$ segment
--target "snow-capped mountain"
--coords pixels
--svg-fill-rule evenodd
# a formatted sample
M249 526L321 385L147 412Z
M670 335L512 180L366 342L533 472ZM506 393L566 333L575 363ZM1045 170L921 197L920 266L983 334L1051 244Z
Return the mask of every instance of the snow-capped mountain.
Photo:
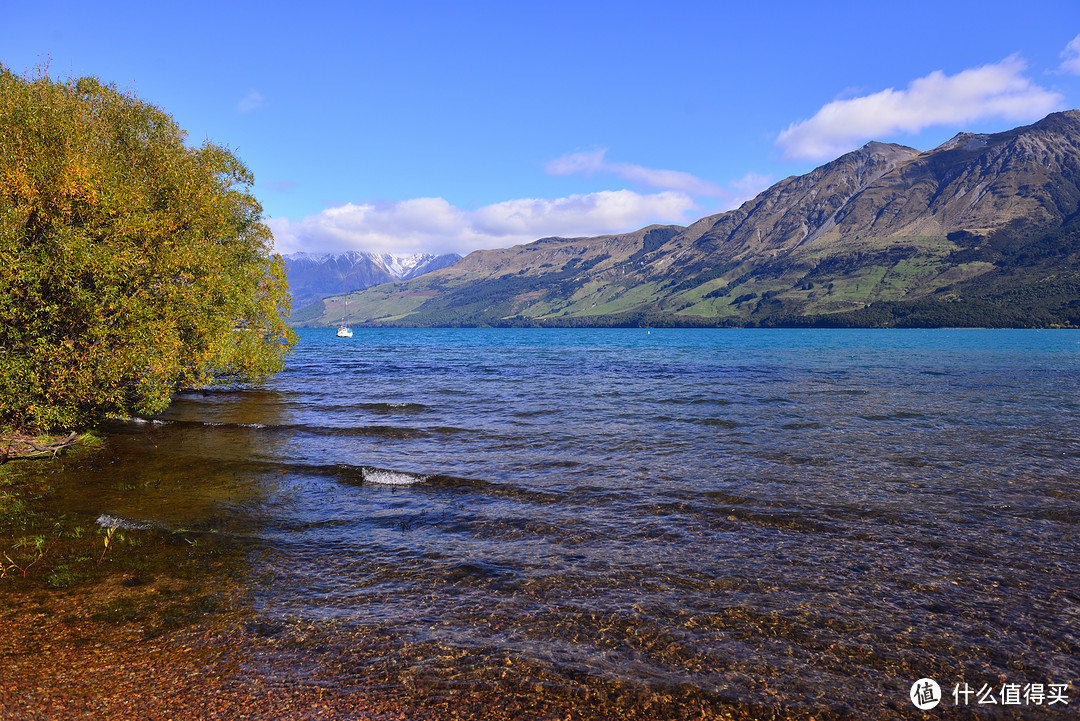
M432 271L447 267L461 259L461 255L453 254L438 255L422 253L404 256L386 253L374 253L359 251L349 251L341 254L299 252L284 256L288 281L293 298L293 312L326 297L343 293L346 287L350 291L397 280L408 280Z
M389 254L381 254L377 256L389 273L399 280L405 280L435 269L430 267L431 263L437 256L425 253L418 253L408 256L400 256ZM461 257L455 255L455 261Z

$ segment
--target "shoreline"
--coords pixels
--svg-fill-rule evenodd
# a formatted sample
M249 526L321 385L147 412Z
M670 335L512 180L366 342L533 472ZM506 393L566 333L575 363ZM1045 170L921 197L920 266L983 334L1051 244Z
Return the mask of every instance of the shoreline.
M58 457L62 452L79 445L94 436L85 432L81 434L76 431L70 431L67 435L61 436L45 433L26 433L17 431L13 432L0 433L0 465L12 460L20 460L40 458Z
M500 683L495 679L472 683L454 679L449 667L440 674L416 673L406 654L386 653L386 638L379 633L365 637L366 628L354 628L340 637L344 628L331 624L293 622L280 625L257 620L237 609L200 614L189 626L167 631L126 618L104 620L100 609L127 599L185 590L177 579L161 579L137 588L127 587L123 578L111 577L97 583L46 595L31 589L10 592L0 622L16 632L0 635L0 655L6 672L0 676L0 719L61 721L88 717L198 721L206 719L348 719L356 721L437 721L445 719L508 721L569 718L584 721L711 718L744 721L755 719L844 719L847 715L838 710L775 708L721 701L704 702L685 689L654 690L601 681L563 689L545 688L541 681ZM363 661L378 658L373 667Z
M88 717L171 720L336 718L363 721L470 719L500 721L573 718L579 721L644 721L658 719L844 718L834 712L766 708L719 698L697 688L654 688L645 684L556 672L535 661L476 649L407 641L392 624L375 627L357 623L268 617L253 610L258 583L246 575L244 559L252 548L211 534L131 528L103 549L104 528L73 534L67 526L52 544L20 561L0 581L5 603L0 608L0 650L0 719L61 721ZM52 463L67 463L63 460L19 466L28 502ZM21 534L53 527L53 519L44 510L34 510Z
M81 594L69 592L63 595L76 602L58 619L27 594L0 615L5 625L17 631L0 637L0 653L6 672L0 676L0 718L61 720L92 717L126 719L169 719L184 720L252 718L301 718L319 708L319 718L377 719L403 719L411 717L386 707L378 707L355 695L348 696L315 686L297 685L241 671L245 662L233 647L237 629L200 623L189 629L156 635L136 625L95 620L92 609L78 602Z

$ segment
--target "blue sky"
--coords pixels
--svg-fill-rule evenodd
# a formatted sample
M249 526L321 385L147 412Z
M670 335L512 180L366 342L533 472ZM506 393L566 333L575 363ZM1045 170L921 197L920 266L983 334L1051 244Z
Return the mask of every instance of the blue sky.
M46 63L53 78L93 75L135 93L171 113L196 145L206 139L232 148L254 171L258 195L281 252L357 249L406 254L506 247L549 235L575 236L627 231L655 222L683 224L735 206L782 177L799 174L873 139L931 149L960 131L995 132L1037 120L1053 110L1080 107L1080 4L1075 0L1015 2L795 3L629 2L299 3L264 2L103 3L0 1L0 63L20 74Z

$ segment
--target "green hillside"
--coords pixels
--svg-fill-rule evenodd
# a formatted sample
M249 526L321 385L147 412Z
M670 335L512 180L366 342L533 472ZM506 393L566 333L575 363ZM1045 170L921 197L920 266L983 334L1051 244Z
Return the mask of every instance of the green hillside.
M591 238L547 238L514 248L475 252L452 266L404 283L385 284L349 295L349 320L354 324L418 326L586 326L631 325L732 326L816 325L849 326L1080 326L1080 248L1080 110L1050 115L1040 123L993 135L962 134L934 150L921 152L903 146L871 143L803 176L785 179L735 210L700 220L691 226L651 226L631 233ZM304 309L296 316L312 326L338 323L344 310L341 298L328 298L323 311Z

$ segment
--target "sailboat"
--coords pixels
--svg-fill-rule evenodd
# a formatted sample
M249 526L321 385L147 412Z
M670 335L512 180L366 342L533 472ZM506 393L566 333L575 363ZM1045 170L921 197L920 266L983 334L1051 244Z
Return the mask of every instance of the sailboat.
M348 299L346 279L343 275L343 288L345 291L345 305L341 323L337 330L337 338L352 338L353 334L352 330L349 326L347 319L348 313Z

